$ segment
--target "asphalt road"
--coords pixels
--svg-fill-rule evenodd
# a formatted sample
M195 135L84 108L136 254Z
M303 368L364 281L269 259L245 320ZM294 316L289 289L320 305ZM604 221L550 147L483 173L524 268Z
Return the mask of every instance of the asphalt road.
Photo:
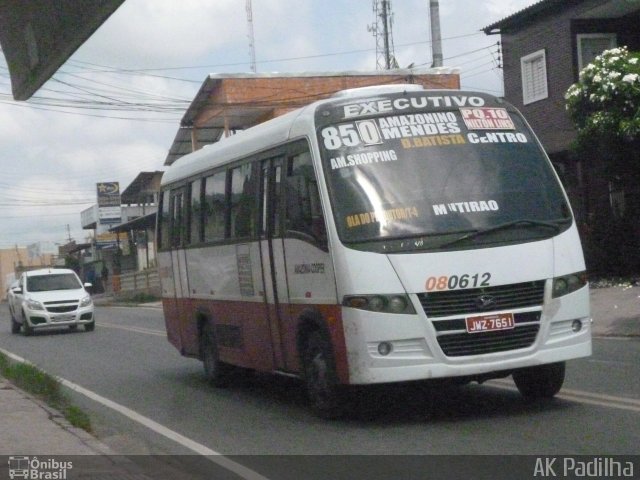
M623 455L640 454L640 379L639 375L640 339L595 339L593 357L568 362L567 381L559 396L552 401L528 403L519 396L511 381L495 381L481 386L441 389L412 385L360 389L354 392L355 409L348 419L323 422L308 412L300 384L294 379L265 375L243 376L226 389L214 389L204 382L200 361L182 358L166 340L162 312L153 308L97 307L97 329L93 332L42 332L30 337L10 334L7 305L0 306L0 347L31 361L47 371L115 403L109 407L76 392L73 399L92 415L98 437L120 453L193 453L198 446L226 455L307 454L392 454L413 455L438 454ZM116 412L114 405L125 409Z

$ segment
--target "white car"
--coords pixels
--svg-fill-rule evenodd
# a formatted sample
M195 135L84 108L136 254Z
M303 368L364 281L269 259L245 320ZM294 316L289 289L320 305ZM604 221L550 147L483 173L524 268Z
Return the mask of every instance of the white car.
M95 327L94 307L90 294L84 289L92 286L88 283L83 284L73 270L67 269L50 268L23 272L20 278L18 287L13 289L14 297L18 304L12 309L11 328L12 333L19 333L22 327L24 335L31 335L34 330L44 328L66 326L73 330L77 329L78 325L84 325L85 331L93 331Z
M21 299L21 295L18 295L15 293L18 288L19 290L19 280L15 280L10 286L7 290L7 301L10 313L12 318L15 317L16 311L18 311Z

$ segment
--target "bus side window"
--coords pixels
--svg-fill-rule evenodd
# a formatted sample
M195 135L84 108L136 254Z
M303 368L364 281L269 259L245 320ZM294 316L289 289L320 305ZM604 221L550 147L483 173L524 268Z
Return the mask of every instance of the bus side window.
M161 248L169 248L171 244L170 241L170 204L169 197L170 193L168 189L162 192L160 200L161 206L160 204L159 231L159 239Z
M225 239L226 211L226 199L225 195L226 179L226 171L222 171L206 178L205 182L204 213L204 241L214 241Z
M231 171L231 209L230 213L231 229L230 236L233 238L239 238L252 236L254 232L256 200L255 189L256 188L255 175L253 175L251 162L236 168Z
M310 152L305 152L289 159L287 168L286 207L286 223L288 231L299 232L311 236L316 241L323 245L326 243L326 232L317 183L311 161Z
M202 242L202 180L199 179L191 183L191 217L190 224L191 222L190 231L190 244L196 244Z
M171 212L170 243L172 247L178 247L183 246L187 238L186 232L187 230L185 204L185 189L180 189L172 193L171 198Z

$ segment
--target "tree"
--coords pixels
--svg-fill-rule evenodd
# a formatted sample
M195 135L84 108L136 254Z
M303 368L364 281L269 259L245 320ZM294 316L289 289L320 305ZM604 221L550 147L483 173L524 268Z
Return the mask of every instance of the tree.
M579 81L571 86L565 94L566 107L577 131L577 139L573 147L574 154L588 166L591 177L599 181L591 183L592 187L598 183L604 186L604 190L586 192L588 197L595 199L590 209L592 218L589 227L592 237L586 239L587 260L589 264L589 250L592 254L592 267L597 264L595 269L609 273L638 273L640 269L640 171L640 53L631 53L625 46L605 51L579 73ZM623 202L618 195L614 204L612 191L622 192Z
M640 138L640 53L630 53L625 46L605 51L579 73L579 80L567 90L565 97L567 101L566 107L578 131L578 142L590 141L595 137L606 141L616 139L623 142L632 142Z

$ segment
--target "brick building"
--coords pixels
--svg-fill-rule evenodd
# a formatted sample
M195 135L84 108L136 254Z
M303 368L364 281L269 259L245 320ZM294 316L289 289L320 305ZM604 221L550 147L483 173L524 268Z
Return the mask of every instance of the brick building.
M165 161L165 165L170 165L180 157L227 136L311 103L345 89L386 84L419 84L428 89L460 89L459 75L456 69L447 68L417 70L408 69L368 72L348 72L289 74L217 74L207 77L182 119L181 124Z
M17 247L6 249L0 249L0 300L6 300L6 291L22 271L40 267L52 266L53 262L53 255L50 253L44 253L36 255L26 247Z

